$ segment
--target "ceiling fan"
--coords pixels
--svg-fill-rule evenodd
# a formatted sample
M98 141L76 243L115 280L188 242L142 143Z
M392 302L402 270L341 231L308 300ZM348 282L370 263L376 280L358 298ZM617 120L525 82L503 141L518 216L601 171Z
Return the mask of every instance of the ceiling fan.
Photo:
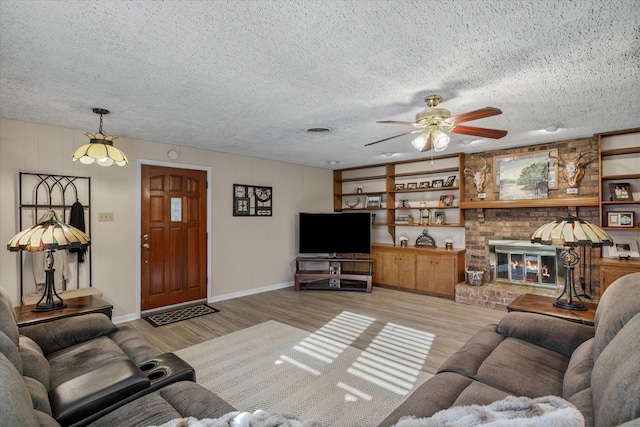
M415 122L393 121L378 121L376 123L409 125L420 129L407 132L366 144L368 146L406 135L417 133L422 134L411 143L415 148L422 152L430 151L432 147L435 151L443 151L449 144L449 136L444 132L459 134L463 134L495 139L506 136L508 131L459 125L461 123L502 114L500 108L488 107L457 115L453 117L448 109L436 108L442 99L439 95L426 96L425 101L430 108L417 113Z

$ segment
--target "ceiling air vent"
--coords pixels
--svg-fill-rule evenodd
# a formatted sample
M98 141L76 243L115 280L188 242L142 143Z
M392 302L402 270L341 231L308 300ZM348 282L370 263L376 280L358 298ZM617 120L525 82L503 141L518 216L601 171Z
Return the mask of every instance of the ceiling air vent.
M330 131L330 129L329 128L321 127L314 127L306 129L306 132L314 134L320 134L329 133Z

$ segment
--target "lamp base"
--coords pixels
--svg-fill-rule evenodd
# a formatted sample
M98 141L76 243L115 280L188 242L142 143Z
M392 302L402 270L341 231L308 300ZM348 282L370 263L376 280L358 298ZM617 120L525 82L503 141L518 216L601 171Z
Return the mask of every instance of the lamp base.
M553 304L556 308L557 307L570 310L579 311L585 311L589 309L579 300L577 301L570 301L557 299Z
M62 298L57 293L55 289L53 274L55 270L49 267L45 272L45 288L42 296L35 306L31 311L34 312L45 312L58 310L67 307ZM60 301L54 303L54 296ZM51 261L50 267L53 263L51 259Z
M50 304L40 304L31 310L33 312L44 312L53 311L65 308L68 306L62 302L58 302L60 303Z

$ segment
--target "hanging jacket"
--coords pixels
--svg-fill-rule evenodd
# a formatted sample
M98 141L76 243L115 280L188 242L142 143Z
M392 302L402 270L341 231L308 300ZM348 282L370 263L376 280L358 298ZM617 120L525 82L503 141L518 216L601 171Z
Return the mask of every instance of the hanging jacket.
M71 208L69 224L70 225L84 232L85 232L85 219L84 208L82 204L78 201L76 201ZM85 261L86 247L81 249L70 249L69 252L73 253L77 253L77 259L79 264Z

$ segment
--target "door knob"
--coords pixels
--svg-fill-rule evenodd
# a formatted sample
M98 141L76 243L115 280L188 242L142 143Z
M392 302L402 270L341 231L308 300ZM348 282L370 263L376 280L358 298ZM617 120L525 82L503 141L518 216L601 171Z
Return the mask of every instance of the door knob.
M150 244L149 243L145 243L142 245L144 249L148 249L150 248Z
M144 240L149 240L149 236L148 234L144 234L143 237Z

